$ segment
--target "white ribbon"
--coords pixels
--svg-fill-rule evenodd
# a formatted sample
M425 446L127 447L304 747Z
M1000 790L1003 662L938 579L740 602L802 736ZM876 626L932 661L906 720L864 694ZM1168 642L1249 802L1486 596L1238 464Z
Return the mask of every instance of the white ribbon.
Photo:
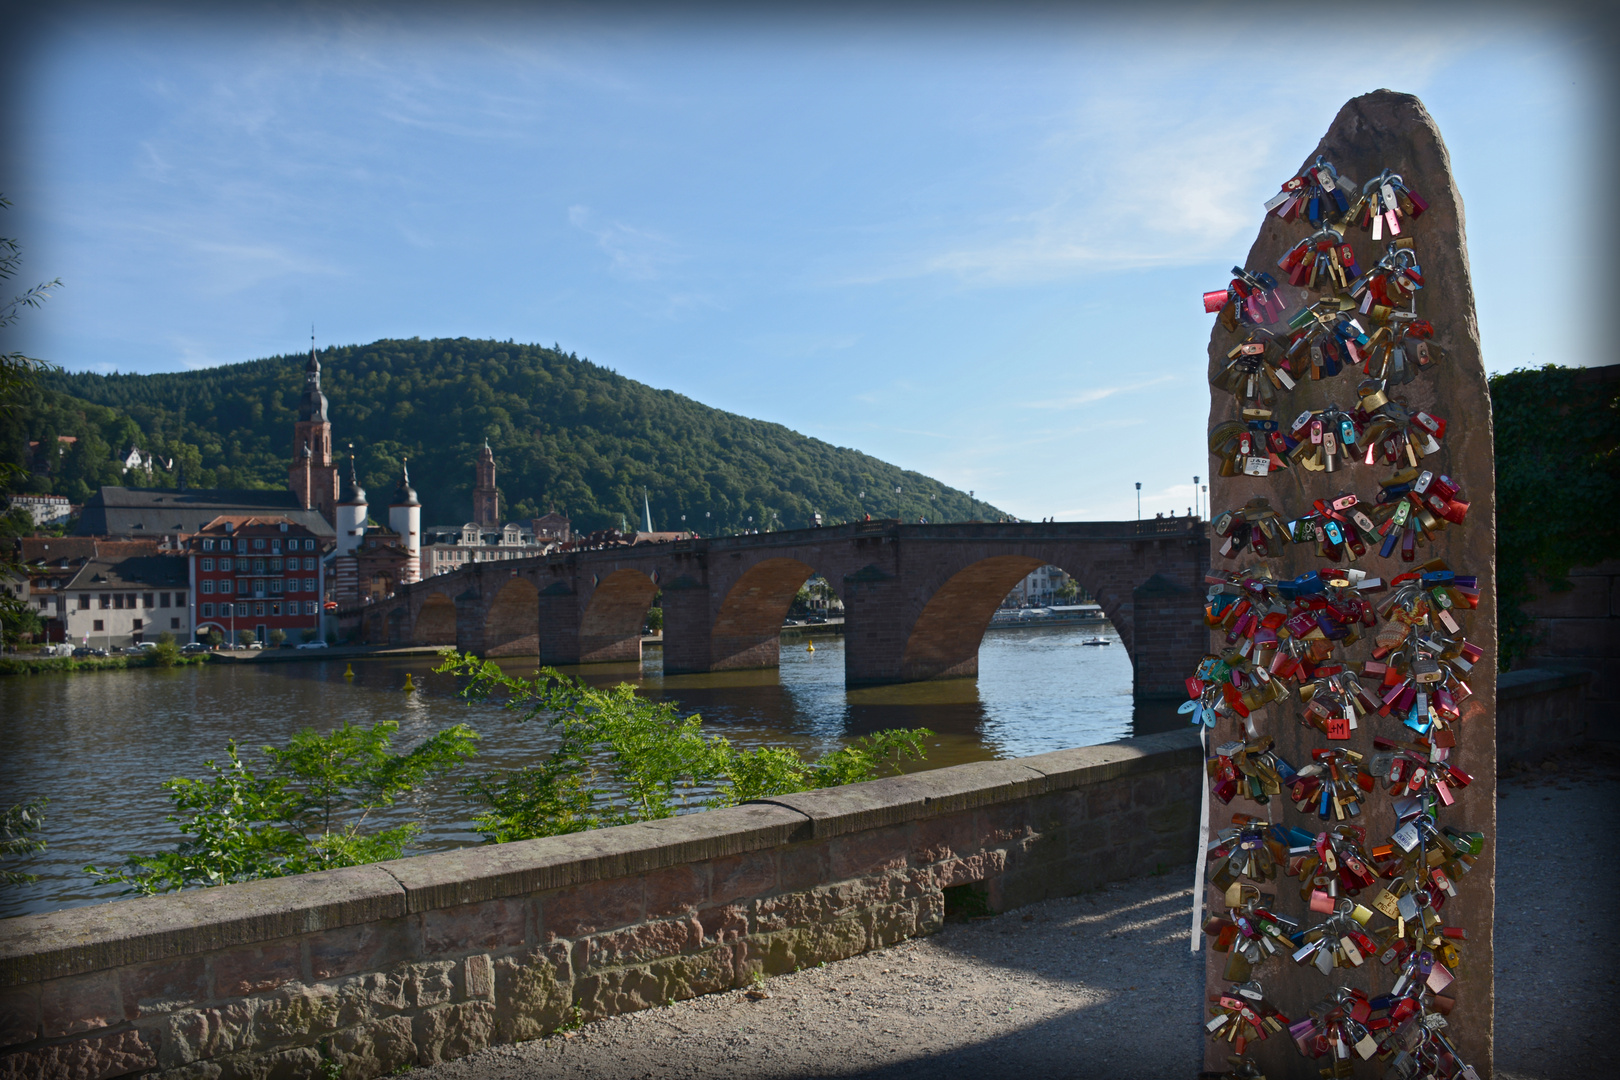
M1194 894L1190 940L1190 951L1195 954L1199 951L1202 939L1202 916L1205 888L1205 874L1209 829L1209 802L1210 798L1209 775L1207 764L1207 727L1203 722L1203 716L1199 715L1200 746L1204 753L1204 760L1201 764L1202 775L1199 844L1195 862Z

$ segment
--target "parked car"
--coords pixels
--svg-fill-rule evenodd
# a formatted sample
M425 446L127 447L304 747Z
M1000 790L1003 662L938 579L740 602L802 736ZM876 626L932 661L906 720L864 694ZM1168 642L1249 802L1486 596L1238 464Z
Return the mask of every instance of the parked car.
M296 648L301 649L324 649L329 647L326 641L317 639L297 645Z
M94 648L83 646L74 649L72 655L76 657L105 657L108 655L107 650L100 648Z
M806 617L806 624L826 624L827 618L824 614L818 613L812 613Z
M209 646L202 642L191 642L182 646L182 653L187 654L195 654L209 651Z

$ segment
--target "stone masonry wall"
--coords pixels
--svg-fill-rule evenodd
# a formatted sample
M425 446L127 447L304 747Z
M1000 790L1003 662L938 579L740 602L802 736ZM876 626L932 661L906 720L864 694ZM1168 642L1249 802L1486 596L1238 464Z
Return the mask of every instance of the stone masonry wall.
M170 1078L306 1077L335 1060L346 1077L367 1077L469 1054L485 1045L537 1038L563 1025L744 985L758 972L773 974L850 956L941 927L945 888L979 882L997 910L1188 862L1196 846L1199 751L1195 734L1183 731L1016 760L977 763L596 832L454 851L367 866L0 921L0 1078L155 1076Z

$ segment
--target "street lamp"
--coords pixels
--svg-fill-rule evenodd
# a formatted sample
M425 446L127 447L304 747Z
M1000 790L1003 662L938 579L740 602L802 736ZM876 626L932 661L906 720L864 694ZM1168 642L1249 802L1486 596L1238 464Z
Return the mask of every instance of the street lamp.
M1199 505L1198 486L1200 483L1200 477L1196 475L1193 477L1195 488L1194 494L1195 496L1195 505L1194 510L1195 516L1199 516L1200 509Z
M1142 482L1136 482L1135 487L1137 494L1137 519L1139 523L1141 519L1141 494Z
M900 486L895 486L895 492L897 499L897 519L904 521L903 520L903 513L900 507L900 498L902 490Z

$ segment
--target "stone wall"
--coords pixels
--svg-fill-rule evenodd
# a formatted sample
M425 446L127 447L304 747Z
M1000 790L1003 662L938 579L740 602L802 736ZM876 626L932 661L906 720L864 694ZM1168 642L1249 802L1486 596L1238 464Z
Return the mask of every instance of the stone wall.
M1584 693L1581 711L1589 739L1620 740L1620 561L1608 561L1593 567L1581 567L1570 570L1571 590L1554 592L1541 585L1524 610L1532 619L1535 642L1523 664L1541 668L1584 669L1593 673Z
M1498 706L1496 728L1499 767L1513 761L1539 759L1549 754L1578 747L1589 740L1587 692L1592 680L1591 671L1526 668L1503 673L1497 680Z
M485 1045L538 1038L560 1026L747 984L756 972L774 974L857 954L941 927L947 889L969 885L998 910L1189 862L1196 846L1200 753L1195 734L1187 730L1010 761L983 762L590 833L448 852L368 866L3 920L0 932L0 1078L157 1076L231 1078L306 1077L334 1059L351 1078L467 1055Z

